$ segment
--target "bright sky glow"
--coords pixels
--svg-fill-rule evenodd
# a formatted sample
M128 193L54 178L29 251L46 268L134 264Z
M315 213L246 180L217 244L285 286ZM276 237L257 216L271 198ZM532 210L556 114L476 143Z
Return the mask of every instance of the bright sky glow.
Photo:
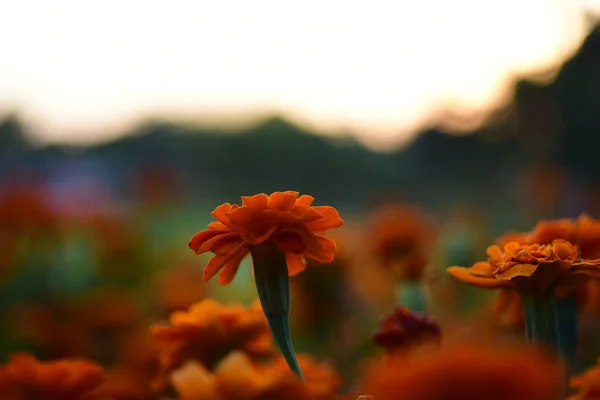
M45 141L90 142L109 138L148 114L216 122L275 111L289 114L297 120L324 130L350 129L372 146L400 143L425 124L430 123L447 106L456 106L468 112L484 112L504 99L515 76L534 73L560 64L564 58L574 52L586 33L583 7L600 9L596 1L550 0L427 0L306 0L299 2L268 0L160 0L0 0L0 110L18 110Z

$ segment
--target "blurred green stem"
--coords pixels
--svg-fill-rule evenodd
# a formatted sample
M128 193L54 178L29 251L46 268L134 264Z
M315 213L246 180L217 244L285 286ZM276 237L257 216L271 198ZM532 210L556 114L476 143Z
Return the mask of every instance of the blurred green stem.
M565 386L568 376L575 370L577 338L577 308L575 300L572 296L565 298L556 298L552 290L546 293L522 294L525 320L526 336L532 350L537 350L541 348L547 348L554 352L558 358L565 362Z
M423 313L427 312L427 307L424 288L422 283L418 281L407 281L405 282L401 282L397 287L396 292L399 305L403 306L412 311Z

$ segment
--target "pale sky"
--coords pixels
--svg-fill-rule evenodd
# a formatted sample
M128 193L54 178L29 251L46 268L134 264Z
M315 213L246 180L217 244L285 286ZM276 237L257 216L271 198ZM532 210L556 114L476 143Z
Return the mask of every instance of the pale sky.
M600 9L600 0L306 0L293 2L277 0L0 0L0 112L17 110L45 142L88 142L108 139L148 115L216 122L231 122L243 116L268 114L272 111L291 115L294 120L325 131L352 130L363 141L374 147L401 143L418 129L434 121L443 109L451 105L464 113L482 113L505 100L515 78L556 67L579 46L588 28L584 19L584 9Z

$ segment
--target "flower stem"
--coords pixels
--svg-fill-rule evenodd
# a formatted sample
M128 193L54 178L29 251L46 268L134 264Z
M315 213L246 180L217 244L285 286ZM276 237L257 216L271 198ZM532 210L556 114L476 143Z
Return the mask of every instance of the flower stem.
M290 285L285 254L273 244L262 244L251 247L251 254L253 259L255 280L258 294L263 310L276 343L291 371L298 375L302 381L305 381L294 351L291 339L289 321L290 297Z
M403 282L398 285L397 290L397 297L400 305L405 307L412 311L423 313L427 313L427 307L423 284L417 281L418 282Z
M561 299L555 297L553 292L522 295L525 320L526 336L532 350L537 350L541 348L549 348L557 357L565 362L566 371L565 378L574 370L575 365L577 338L577 308L573 297Z

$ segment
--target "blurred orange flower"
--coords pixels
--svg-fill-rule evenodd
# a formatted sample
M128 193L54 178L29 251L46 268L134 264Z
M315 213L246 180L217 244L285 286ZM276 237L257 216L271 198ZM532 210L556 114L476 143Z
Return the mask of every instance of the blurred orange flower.
M541 245L537 244L525 245L513 241L505 244L503 248L495 245L488 247L487 252L489 258L487 262L478 262L469 268L459 267L451 267L447 270L449 274L466 283L484 288L490 288L513 287L522 292L543 292L555 288L558 295L565 295L589 278L600 278L600 260L580 259L578 247L565 240L558 239L549 244Z
M576 393L567 400L595 400L600 399L600 357L597 365L580 375L572 378L570 382L570 386Z
M426 250L430 245L435 233L431 224L422 211L415 207L406 205L384 205L373 214L371 221L371 227L369 233L371 240L371 246L375 256L383 266L390 268L402 279L409 280L419 280L427 263Z
M581 257L591 259L600 258L600 220L592 219L587 214L582 214L575 220L568 219L546 220L540 221L531 232L524 233L512 232L505 235L498 239L498 244L502 246L512 241L516 241L522 244L550 244L557 239L564 239L578 246L580 250Z
M319 362L308 356L300 355L298 359L307 380L306 385L296 378L289 370L285 361L279 357L262 364L253 361L244 352L232 352L217 367L213 373L200 364L192 361L187 363L182 367L171 374L171 382L182 400L326 400L335 399L335 391L340 387L341 381L339 376L327 363Z
M186 309L193 304L203 299L206 295L207 288L202 279L202 272L198 269L196 265L181 263L161 272L156 276L155 283L157 294L156 298L159 305L162 310L169 312Z
M559 370L551 363L535 361L528 350L517 348L491 348L463 345L446 348L416 357L404 357L400 355L391 358L386 362L377 365L370 370L361 386L360 393L371 395L377 400L417 399L506 400L549 400L561 398Z
M155 383L156 389L161 389L165 383L165 378L168 373L188 360L197 360L210 369L223 357L233 350L242 350L252 356L265 356L273 354L274 350L273 341L268 324L258 301L248 308L240 305L223 305L212 299L206 299L191 306L188 311L177 311L171 314L169 321L171 325L155 325L151 326L151 332L158 345L160 369L159 375Z
M415 346L426 343L439 343L441 340L441 328L432 318L415 313L406 308L398 307L390 314L384 317L381 322L381 329L373 337L374 342L382 347L388 352L392 352L398 350L407 350Z
M90 400L98 397L90 396L90 392L102 384L105 380L102 368L96 364L82 359L63 359L56 361L43 362L27 354L17 354L12 356L8 363L0 369L0 393L2 393L2 399L13 400L33 399L48 400Z
M251 247L267 242L273 242L286 256L289 275L293 276L305 269L305 256L320 262L332 262L336 251L336 242L314 233L341 226L343 222L335 208L327 206L310 206L315 198L307 195L299 196L299 192L288 191L284 192L276 192L270 195L260 194L249 197L242 197L242 206L226 203L216 208L211 214L217 221L209 224L208 229L195 234L189 243L189 247L199 254L212 251L215 255L206 266L202 280L207 281L222 269L218 279L220 284L229 284L235 276L241 261L250 251Z
M48 194L38 185L33 185L29 187L25 186L11 188L10 192L0 197L0 229L13 233L34 233L41 232L54 227L57 225L57 218L48 200Z

